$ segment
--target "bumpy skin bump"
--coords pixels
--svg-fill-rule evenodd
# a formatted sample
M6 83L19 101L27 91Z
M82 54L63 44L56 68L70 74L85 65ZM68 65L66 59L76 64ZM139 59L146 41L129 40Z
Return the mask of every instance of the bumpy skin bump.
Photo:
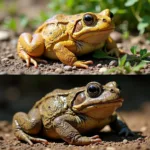
M94 135L90 137L85 136L87 133L98 132L106 125L110 125L111 128L119 134L127 136L133 134L132 132L125 123L121 117L117 115L114 111L122 105L122 99L120 99L120 91L117 86L116 82L110 82L103 86L96 82L90 82L84 87L74 88L69 90L65 90L57 89L52 92L48 94L40 100L36 102L36 103L28 114L21 112L16 113L13 118L13 128L15 136L20 140L27 142L31 145L35 142L38 142L46 144L49 142L45 139L37 138L37 136L42 134L44 136L51 139L62 139L70 144L79 145L86 145L94 143L99 143L102 141L98 135ZM93 98L90 97L90 93L87 92L90 85L95 86L98 88L103 88L99 94Z
M86 54L90 53L98 49L102 49L105 44L109 54L119 56L123 51L118 49L115 42L109 37L110 33L114 30L114 25L112 20L112 16L108 8L100 13L93 13L89 12L75 15L57 15L49 19L38 28L33 35L29 33L22 33L19 38L18 43L17 50L19 57L26 61L27 66L29 67L31 62L36 67L38 66L37 62L48 63L44 60L39 59L43 56L52 59L59 60L67 65L79 67L84 68L88 68L88 66L94 63L90 60L85 62L77 59L77 57ZM84 16L88 14L92 16L93 21L90 25L88 22L85 22Z

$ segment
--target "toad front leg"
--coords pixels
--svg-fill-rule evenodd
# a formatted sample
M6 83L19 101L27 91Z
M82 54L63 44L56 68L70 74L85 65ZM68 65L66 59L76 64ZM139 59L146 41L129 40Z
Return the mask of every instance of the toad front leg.
M76 50L76 43L72 41L65 41L57 43L54 47L54 51L56 54L56 55L60 61L67 65L79 67L86 68L88 68L88 64L89 65L94 63L91 61L81 61L77 60L77 57L75 56Z
M59 117L54 120L54 127L59 136L65 141L70 144L79 145L87 145L93 143L100 143L101 141L101 140L98 135L97 135L90 137L82 136L75 127L78 123L75 117L70 115L64 115Z
M110 124L111 129L118 133L120 135L126 135L124 136L134 135L134 133L132 132L124 121L123 118L116 113L114 113L112 117L113 118L111 123Z
M44 60L39 59L38 57L40 57L44 52L45 47L44 44L44 40L42 36L40 35L42 34L37 33L32 35L29 33L25 33L21 34L18 41L17 50L19 57L20 57L24 60L25 60L28 67L29 67L30 63L34 64L35 67L37 67L37 62L42 62L46 63L46 61Z
M13 128L15 136L20 140L24 141L30 144L31 145L33 144L32 141L37 142L45 143L46 144L48 143L47 140L38 138L33 138L35 137L30 136L31 135L35 135L39 133L41 129L42 125L41 116L38 109L32 109L28 114L21 112L16 113L13 118ZM28 134L29 134L31 134L29 135Z
M108 54L112 55L116 55L114 56L119 57L121 55L126 54L126 52L125 52L121 49L118 48L116 42L110 37L109 37L106 42L106 49L108 49Z

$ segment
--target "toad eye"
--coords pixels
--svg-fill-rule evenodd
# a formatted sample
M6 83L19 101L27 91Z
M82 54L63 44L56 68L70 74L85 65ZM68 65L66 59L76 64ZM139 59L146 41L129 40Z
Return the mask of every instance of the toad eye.
M95 84L92 84L87 87L87 92L91 98L94 98L99 96L102 92L102 87Z
M88 26L92 25L94 21L94 17L93 16L89 14L85 14L83 18L84 23Z

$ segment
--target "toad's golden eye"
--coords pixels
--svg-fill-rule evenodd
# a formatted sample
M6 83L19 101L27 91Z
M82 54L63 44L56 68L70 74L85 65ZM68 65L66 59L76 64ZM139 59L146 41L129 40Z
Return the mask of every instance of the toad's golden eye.
M94 21L94 17L90 14L85 14L83 18L84 23L88 26L91 26L92 25Z
M94 98L99 96L102 92L102 87L95 84L90 84L87 88L87 92L91 98Z

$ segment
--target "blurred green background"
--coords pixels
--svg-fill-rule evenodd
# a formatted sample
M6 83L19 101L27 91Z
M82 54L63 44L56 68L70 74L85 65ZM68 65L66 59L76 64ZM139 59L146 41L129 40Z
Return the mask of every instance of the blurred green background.
M87 75L81 76L83 75L77 76L79 75L73 76L52 75L50 76L0 76L0 120L11 120L14 113L20 111L27 112L30 110L37 100L41 99L44 95L53 90L57 88L68 89L70 89L76 87L85 86L88 82L93 81L97 81L101 83L102 84L104 84L111 81L115 81L119 84L121 88L121 92L122 96L125 100L122 107L120 109L121 111L132 112L137 111L141 111L145 116L144 111L149 110L150 106L150 77L148 76L116 76L118 75L112 76L94 76L90 75L86 76Z
M3 18L0 22L3 27L3 28L18 31L20 27L23 31L25 29L29 30L29 28L33 30L47 19L54 15L59 13L72 14L91 11L94 12L99 12L104 9L108 8L115 14L115 18L114 19L117 26L116 26L118 31L122 32L125 36L127 36L131 34L139 34L148 33L150 30L150 0L85 0L49 0L31 0L33 1L28 0L24 1L25 0L0 0L0 6L1 12L2 12L0 16L2 19L2 14ZM3 15L4 12L8 15Z

